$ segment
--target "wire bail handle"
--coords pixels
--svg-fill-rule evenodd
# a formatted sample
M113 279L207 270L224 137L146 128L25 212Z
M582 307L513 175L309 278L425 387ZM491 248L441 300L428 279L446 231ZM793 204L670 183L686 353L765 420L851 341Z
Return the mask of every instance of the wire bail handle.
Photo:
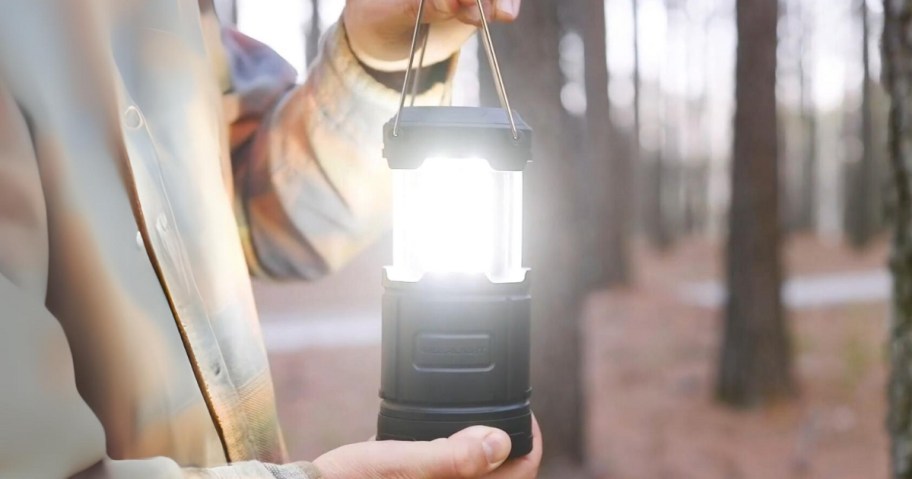
M418 12L412 38L409 59L402 88L399 106L395 119L392 135L398 137L401 114L407 98L410 81L412 86L412 94L411 105L414 106L422 67L429 37L430 25L421 23L424 16L426 0L420 0ZM505 110L509 119L513 140L519 140L519 135L495 51L488 23L481 0L476 0L481 20L481 35L501 105ZM415 73L415 77L412 82L412 74L419 38L422 38L422 46L420 58Z

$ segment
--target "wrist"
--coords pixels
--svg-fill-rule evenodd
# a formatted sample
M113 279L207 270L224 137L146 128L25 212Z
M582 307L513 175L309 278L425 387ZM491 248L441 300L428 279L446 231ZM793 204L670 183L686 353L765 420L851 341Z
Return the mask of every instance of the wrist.
M358 14L353 9L345 7L340 22L348 41L349 47L359 62L374 71L395 73L404 71L407 66L410 45L408 37L405 33L411 31L411 26L403 25L398 28L390 28L386 34L378 28L375 21L363 18L364 14ZM393 30L400 33L392 33Z
M429 90L439 83L443 83L447 80L451 59L434 65L424 66L421 70L417 92L423 93ZM359 62L364 70L372 77L380 83L387 87L397 91L401 91L405 78L405 71L382 71L373 69L359 59Z
M362 68L379 83L393 90L400 91L405 80L405 70L408 66L408 52L405 53L405 58L398 60L381 60L359 48L359 42L349 26L353 20L348 20L347 9L343 13L341 25L349 49ZM446 82L453 57L430 65L422 66L417 92L422 93L428 90L438 83ZM362 35L361 42L364 42L369 35ZM417 64L412 66L417 70Z

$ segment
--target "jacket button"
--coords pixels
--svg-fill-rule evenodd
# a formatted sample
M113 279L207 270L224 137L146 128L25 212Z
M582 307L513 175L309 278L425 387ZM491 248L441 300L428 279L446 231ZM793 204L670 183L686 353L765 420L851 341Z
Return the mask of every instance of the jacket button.
M124 125L128 128L133 129L137 129L143 126L143 118L139 109L135 106L130 105L124 112L123 115L123 119Z

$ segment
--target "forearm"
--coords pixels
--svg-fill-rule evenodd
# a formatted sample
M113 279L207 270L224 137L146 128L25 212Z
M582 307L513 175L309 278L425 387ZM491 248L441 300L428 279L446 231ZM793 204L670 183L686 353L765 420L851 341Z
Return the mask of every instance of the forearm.
M306 83L288 92L265 118L245 154L246 168L236 169L240 216L246 220L248 260L261 274L281 278L315 278L339 267L382 233L389 226L391 196L390 173L382 157L382 125L394 115L399 101L399 91L382 83L363 66L350 50L342 26L336 26L328 33L321 56L311 71ZM433 68L417 104L441 104L448 100L448 78L450 64Z

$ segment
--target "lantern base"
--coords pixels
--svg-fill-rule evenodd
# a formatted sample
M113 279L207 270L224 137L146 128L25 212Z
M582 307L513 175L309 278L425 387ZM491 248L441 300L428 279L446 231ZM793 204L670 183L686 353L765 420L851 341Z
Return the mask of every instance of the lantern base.
M531 453L533 446L533 437L530 406L528 402L505 406L470 408L452 408L412 406L382 401L378 418L377 440L429 441L450 436L468 427L479 425L497 428L506 432L511 438L512 446L509 458L521 457Z
M530 278L528 273L521 283L493 283L483 275L471 276L450 275L438 276L428 274L416 283L385 280L385 293L383 298L380 405L377 439L419 440L426 441L447 437L470 426L481 425L502 429L510 435L513 442L510 458L529 454L532 448L529 369L531 300L529 294Z

